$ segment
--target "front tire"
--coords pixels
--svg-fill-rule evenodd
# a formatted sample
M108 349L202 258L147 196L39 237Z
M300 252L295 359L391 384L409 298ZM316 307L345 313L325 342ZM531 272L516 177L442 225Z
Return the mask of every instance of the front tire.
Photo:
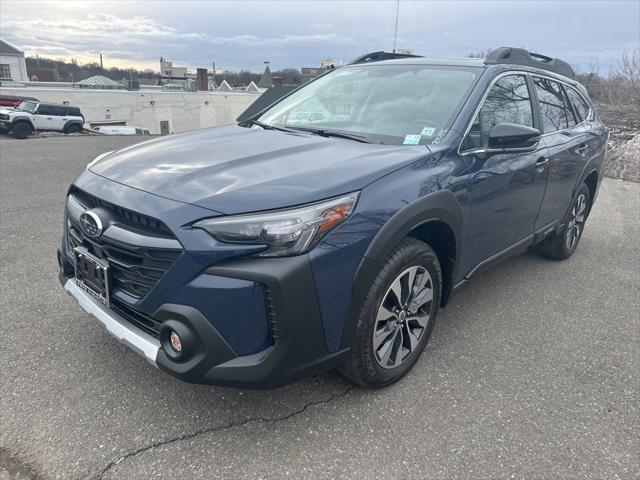
M557 260L563 260L569 258L575 251L581 238L589 212L590 200L590 192L586 184L583 183L576 194L571 208L567 214L560 229L555 233L544 239L538 246L538 251L543 255L549 258Z
M441 269L436 253L426 244L416 239L406 237L391 253L369 289L357 321L349 360L341 371L347 378L364 387L379 388L396 382L413 367L426 346L434 326L440 302L441 288Z
M12 128L12 132L15 138L24 139L28 137L32 132L32 127L27 123L22 121L15 124Z

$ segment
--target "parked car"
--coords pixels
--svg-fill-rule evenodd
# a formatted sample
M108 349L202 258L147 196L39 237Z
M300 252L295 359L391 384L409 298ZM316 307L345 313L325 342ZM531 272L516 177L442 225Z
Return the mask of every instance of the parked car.
M33 101L38 102L39 100L33 97L21 96L4 95L0 95L0 107L10 107L14 108L18 106L23 101Z
M0 109L0 125L9 131L17 138L23 139L34 132L45 131L58 131L66 134L73 133L79 133L83 131L84 118L79 108L66 105L53 104L34 101L23 101L15 108Z
M91 130L102 134L109 135L151 135L150 131L139 127L131 126L122 126L102 125L91 128Z
M515 48L500 48L483 59L443 60L404 58L353 64L327 72L241 124L201 130L157 139L96 157L67 191L64 234L58 256L63 287L113 335L165 372L185 381L251 387L272 387L336 367L351 380L366 387L382 387L398 380L414 366L430 337L439 311L449 303L453 292L490 265L533 246L547 257L563 260L575 252L598 192L608 132L568 63Z

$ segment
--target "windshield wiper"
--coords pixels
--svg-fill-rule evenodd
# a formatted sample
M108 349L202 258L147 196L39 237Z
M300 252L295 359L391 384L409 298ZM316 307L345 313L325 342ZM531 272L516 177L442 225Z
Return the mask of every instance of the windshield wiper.
M375 140L369 137L362 135L355 134L342 132L333 130L322 129L318 129L306 127L300 127L296 126L291 128L297 130L305 131L314 134L325 137L332 137L348 139L356 141L363 143L369 143L384 144L383 140Z
M286 128L264 123L254 119L252 119L247 122L247 125L256 125L260 127L265 130L275 130L292 133L296 133L293 130Z

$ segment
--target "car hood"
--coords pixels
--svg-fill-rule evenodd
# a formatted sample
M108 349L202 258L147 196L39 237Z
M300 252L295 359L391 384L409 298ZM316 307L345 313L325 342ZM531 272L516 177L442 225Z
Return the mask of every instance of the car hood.
M201 130L159 138L123 149L108 155L89 167L91 172L122 184L167 198L199 206L225 214L241 213L280 208L307 203L360 189L384 175L411 162L426 156L430 151L424 146L391 146L360 143L350 140L268 130L245 128L234 125Z

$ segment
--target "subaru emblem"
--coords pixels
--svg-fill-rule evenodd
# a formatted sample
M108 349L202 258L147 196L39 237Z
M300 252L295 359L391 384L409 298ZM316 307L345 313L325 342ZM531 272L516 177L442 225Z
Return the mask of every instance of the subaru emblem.
M103 226L102 222L99 216L94 212L89 210L82 213L80 217L80 223L82 231L89 237L93 238L98 237L102 234L103 230Z

